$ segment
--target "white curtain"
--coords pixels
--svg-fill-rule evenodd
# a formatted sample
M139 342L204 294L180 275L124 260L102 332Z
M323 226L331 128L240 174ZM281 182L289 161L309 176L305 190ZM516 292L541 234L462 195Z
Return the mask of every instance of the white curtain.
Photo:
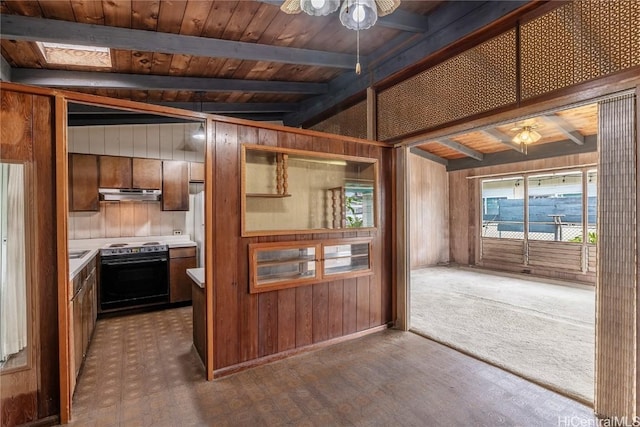
M27 344L27 319L25 229L24 177L24 170L23 165L13 164L0 164L0 236L1 240L0 255L0 361L6 360L9 356L18 352L25 348Z

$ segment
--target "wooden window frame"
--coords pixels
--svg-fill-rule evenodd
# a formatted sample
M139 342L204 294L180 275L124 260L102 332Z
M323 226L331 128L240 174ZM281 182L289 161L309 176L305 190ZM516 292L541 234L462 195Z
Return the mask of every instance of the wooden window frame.
M371 275L373 274L373 238L355 238L353 239L309 240L305 241L274 242L266 243L249 243L249 294L274 291L319 283ZM283 250L309 248L315 248L315 258L307 260L307 262L314 262L316 274L314 277L294 279L285 279L265 284L258 284L258 252L273 250ZM327 274L325 270L325 259L324 251L325 247L340 245L354 245L357 244L368 244L367 256L369 268L341 273Z

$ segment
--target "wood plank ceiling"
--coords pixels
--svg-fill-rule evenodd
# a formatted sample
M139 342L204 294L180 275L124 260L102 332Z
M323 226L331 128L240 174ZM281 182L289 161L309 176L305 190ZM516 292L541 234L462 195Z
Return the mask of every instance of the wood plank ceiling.
M2 0L0 4L0 44L2 56L11 67L11 81L60 87L110 97L157 103L183 103L177 106L213 112L253 113L258 120L261 113L278 114L287 124L296 125L310 119L320 104L326 110L363 92L365 88L423 60L443 46L434 45L428 52L419 44L436 35L450 43L528 4L526 0L500 2L404 1L393 14L379 19L375 27L361 32L362 76L355 75L356 32L342 26L336 13L323 17L313 17L305 14L287 15L279 10L279 1L123 0ZM112 68L92 68L46 63L35 41L100 45L111 48Z
M502 154L512 151L521 152L523 148L512 142L512 138L517 134L522 126L533 126L535 131L541 135L541 139L527 147L528 151L547 151L554 152L558 155L562 154L558 147L546 144L565 143L580 146L589 145L585 149L595 148L595 138L597 134L598 120L598 105L594 103L530 118L520 121L504 123L443 138L428 140L416 144L412 152L446 164L450 170L474 167L474 162L469 160L471 156L468 150L478 153L481 157L475 159L477 167L493 164L486 159L497 154ZM505 159L517 160L519 153L511 157L500 157L498 163L505 163ZM465 163L457 161L463 158ZM526 160L523 156L520 160Z

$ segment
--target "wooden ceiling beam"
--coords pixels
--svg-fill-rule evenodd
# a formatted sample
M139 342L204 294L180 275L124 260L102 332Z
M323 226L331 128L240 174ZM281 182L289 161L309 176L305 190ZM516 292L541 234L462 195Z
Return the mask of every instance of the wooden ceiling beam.
M257 113L261 114L274 113L283 113L297 111L297 103L235 103L213 102L148 102L153 104L175 108L215 114L234 114ZM127 110L110 109L84 104L70 103L68 107L69 113L74 115L93 114L99 113L108 115L115 114L132 114Z
M410 47L378 63L370 69L363 67L363 72L359 76L354 73L344 73L337 77L329 83L329 95L314 97L302 102L299 112L285 115L285 124L296 127L305 123L336 105L364 92L368 86L373 86L410 66L415 64L432 54L488 25L494 21L508 14L529 3L527 0L512 0L496 2L447 2L437 8L428 16L431 24L428 31L418 36ZM406 42L406 34L402 34L397 37ZM371 63L376 54L373 54L371 58L367 58L367 62ZM387 46L383 46L379 51L384 52ZM393 39L390 43L395 44Z
M433 141L448 148L449 148L475 160L482 161L484 157L483 153L481 153L466 146L448 138L440 138Z
M500 143L518 152L523 153L524 151L523 147L519 144L513 142L510 136L497 129L493 128L489 128L479 131Z
M443 165L447 166L449 161L446 159L426 151L417 147L412 147L409 149L410 153L411 153Z
M0 38L12 40L49 42L97 46L134 51L143 51L170 54L179 54L206 57L239 59L347 69L352 69L356 61L355 55L348 54L234 41L141 30L80 23L26 16L1 14L0 19ZM364 67L367 62L361 61Z
M295 94L320 94L327 93L327 84L320 83L270 81L209 78L163 76L146 74L142 75L138 74L103 73L57 70L14 68L12 72L13 81L18 83L50 87L79 88L99 88L145 90L178 90L204 92L233 92Z
M583 145L585 140L583 135L572 125L563 118L555 114L549 114L541 116L543 120L545 120L556 128L565 136L570 140L579 145Z
M482 163L468 158L457 159L448 161L447 171L452 171L513 163L517 162L550 158L562 156L593 152L597 151L597 136L593 135L585 138L585 143L582 145L577 145L572 140L567 140L550 143L540 144L532 144L528 146L528 153L525 154L509 150L494 153L486 154Z

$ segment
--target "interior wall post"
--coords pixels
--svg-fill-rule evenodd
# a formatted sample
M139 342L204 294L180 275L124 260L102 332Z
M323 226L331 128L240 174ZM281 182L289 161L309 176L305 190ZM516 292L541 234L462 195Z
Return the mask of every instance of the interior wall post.
M598 229L597 250L598 256L596 294L596 366L594 410L599 417L625 419L630 423L638 413L637 397L638 377L638 349L637 345L638 323L638 271L637 264L638 224L637 217L639 184L638 169L638 144L636 132L636 102L634 93L627 93L599 102L598 143L599 158L598 165Z
M406 216L410 213L408 193L409 171L409 164L408 160L409 150L406 146L394 148L395 180L395 190L396 195L395 202L395 235L394 242L396 250L395 263L396 314L396 328L403 330L409 330L410 326L410 306L409 302L410 294L410 276L409 227L409 220Z
M372 140L377 140L377 93L374 87L368 87L366 92L367 94L366 104L367 106L367 139Z

